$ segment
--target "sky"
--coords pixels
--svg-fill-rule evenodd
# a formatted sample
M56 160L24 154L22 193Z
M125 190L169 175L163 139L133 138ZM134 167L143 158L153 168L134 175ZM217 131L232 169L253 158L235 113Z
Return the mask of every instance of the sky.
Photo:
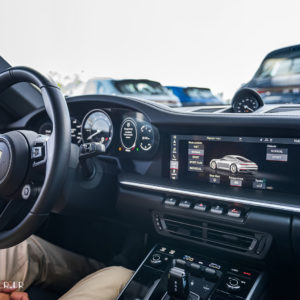
M164 85L174 85L208 87L215 93L224 93L224 98L230 98L239 87L251 79L265 55L274 49L300 43L300 0L275 1L267 0L151 0L42 0L0 0L0 54L12 65L24 65L32 67L46 74L52 71L65 75L79 73L85 80L91 77L136 78L145 78L159 81Z

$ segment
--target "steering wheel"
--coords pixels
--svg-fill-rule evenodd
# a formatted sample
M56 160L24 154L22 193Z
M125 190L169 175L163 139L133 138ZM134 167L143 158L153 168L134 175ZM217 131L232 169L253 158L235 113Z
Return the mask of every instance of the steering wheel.
M53 124L53 130L50 137L40 135L32 131L22 130L9 131L0 135L0 249L11 247L23 241L36 231L49 214L63 185L67 172L70 155L71 139L70 117L66 102L57 85L36 71L26 67L13 67L0 74L0 93L12 85L22 82L33 84L40 89L47 113Z

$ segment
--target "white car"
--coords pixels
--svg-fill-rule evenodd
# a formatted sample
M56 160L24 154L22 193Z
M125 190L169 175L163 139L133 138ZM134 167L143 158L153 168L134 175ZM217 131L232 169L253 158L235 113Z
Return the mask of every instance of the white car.
M259 170L257 164L242 156L234 155L227 155L219 159L212 159L210 162L210 168L214 170L218 169L223 170L229 171L234 174L240 172L251 172Z
M181 107L182 105L178 97L170 90L163 86L158 82L150 80L142 79L130 79L118 80L110 78L92 78L87 81L82 94L101 94L118 95L130 97L134 97L149 100L157 103L164 104L171 107Z

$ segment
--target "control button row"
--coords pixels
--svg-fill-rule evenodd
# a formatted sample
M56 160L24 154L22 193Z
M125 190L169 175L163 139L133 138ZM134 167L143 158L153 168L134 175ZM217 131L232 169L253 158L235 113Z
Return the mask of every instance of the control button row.
M180 268L187 269L193 274L197 276L203 276L209 280L214 281L218 279L221 275L222 273L219 271L213 268L204 266L196 263L190 263L190 262L183 259L177 259L173 261L175 266Z
M235 268L230 268L230 272L236 274L240 275L244 277L251 278L253 277L253 275L252 271L246 270Z
M149 258L147 262L148 263L153 267L163 270L169 265L172 258L168 255L161 253L156 253L158 252L154 253L149 257Z
M167 248L162 246L162 247L159 248L158 251L164 253L171 255L174 255L176 252L176 250L172 249L167 249Z
M203 202L198 202L193 205L191 201L187 200L183 200L177 201L177 199L172 197L168 198L167 197L164 203L166 204L164 205L172 206L176 206L178 202L178 207L179 207L187 209L193 209L202 212L209 212L216 215L224 215L226 210L224 206L218 205L214 205L209 208L207 204ZM235 218L239 218L243 215L241 209L234 207L228 209L226 215Z

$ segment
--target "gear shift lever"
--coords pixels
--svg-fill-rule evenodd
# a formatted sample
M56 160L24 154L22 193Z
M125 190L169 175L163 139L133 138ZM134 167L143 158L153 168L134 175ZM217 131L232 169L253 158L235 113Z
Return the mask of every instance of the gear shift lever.
M168 296L169 294L171 300L187 300L189 296L189 288L188 275L185 270L177 267L172 267L169 272L168 277Z

